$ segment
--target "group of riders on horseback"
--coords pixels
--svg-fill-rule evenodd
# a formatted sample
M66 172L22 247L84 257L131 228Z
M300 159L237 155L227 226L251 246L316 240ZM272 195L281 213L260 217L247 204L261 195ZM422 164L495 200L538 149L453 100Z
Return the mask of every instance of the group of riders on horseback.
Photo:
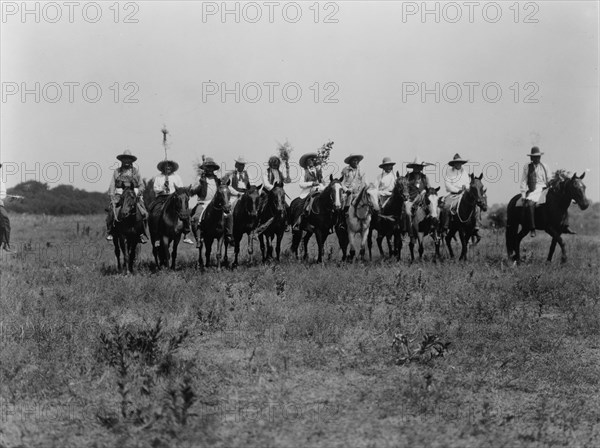
M369 198L367 193L375 193L377 204L370 204L372 219L369 224L370 230L377 229L376 221L393 221L396 229L408 234L420 232L414 224L415 218L434 218L436 229L443 233L449 229L451 217L459 213L458 205L465 192L471 188L474 177L462 166L469 161L456 154L448 163L450 168L445 175L446 196L439 198L439 203L424 208L430 194L437 196L438 189L432 188L423 169L431 163L422 162L418 156L406 167L411 170L405 177L393 173L395 162L386 156L379 166L382 170L374 183L368 184L360 164L364 157L360 154L351 154L344 159L345 165L338 180L340 195L338 208L332 205L331 221L327 233L335 232L339 235L348 232L349 212L352 204L356 205L359 197ZM206 157L200 167L200 173L195 186L189 188L189 195L198 195L197 205L183 223L183 242L195 244L187 235L192 232L197 248L201 246L202 222L205 210L214 198L222 185L227 187L228 199L224 206L224 242L230 245L234 245L234 209L237 202L252 187L246 168L247 161L241 156L235 159L235 170L220 178L214 173L221 168L211 157ZM286 225L291 225L294 233L306 231L312 234L315 230L309 218L311 214L319 213L315 208L315 201L327 188L316 152L309 152L300 157L299 164L305 171L299 186L301 190L299 197L293 200L290 206L285 203ZM128 188L132 188L136 196L137 218L140 222L139 242L146 243L148 239L148 213L143 201L144 184L138 170L132 164L138 159L128 151L116 156L122 165L114 171L109 189L110 203L107 220L108 239L111 239L123 191ZM535 236L534 208L542 199L550 178L548 166L540 161L542 153L534 146L528 155L532 161L524 167L520 188L523 210L527 210L523 224ZM149 206L150 213L161 208L168 196L185 187L177 172L179 165L175 161L163 160L156 166L160 173L152 181L155 198ZM267 194L276 186L289 182L280 169L280 159L276 156L271 156L260 189L259 209L267 204ZM399 179L403 180L406 191L402 209L397 216L386 215L384 211L392 197ZM460 221L470 220L471 234L477 233L477 206L467 217L458 215ZM562 233L575 233L567 226L566 217L562 225ZM358 218L358 208L353 207L354 216ZM485 210L480 198L476 205ZM480 195L485 200L485 189Z

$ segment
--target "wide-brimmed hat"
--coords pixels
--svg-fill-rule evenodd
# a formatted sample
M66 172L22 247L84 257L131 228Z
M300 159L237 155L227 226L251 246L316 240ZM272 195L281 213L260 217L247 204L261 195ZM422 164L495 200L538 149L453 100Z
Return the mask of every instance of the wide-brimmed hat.
M393 162L391 158L389 157L384 157L381 164L380 163L379 167L382 168L387 165L392 165L392 166L396 164L396 162Z
M422 167L427 166L432 164L425 162L421 161L420 157L418 155L411 163L407 164L407 168L411 168Z
M532 146L530 153L527 155L531 157L536 156L540 156L544 154L545 153L541 152L539 148L534 146L533 148Z
M309 158L314 158L316 159L318 155L314 152L310 152L301 156L299 160L299 164L302 168L306 168L306 163Z
M246 159L242 156L241 155L234 159L235 162L240 164L244 164L244 165L248 163Z
M203 162L200 166L201 169L205 169L206 167L211 166L215 168L215 170L221 169L220 168L220 166L215 162L213 158L209 157L206 157Z
M130 150L126 150L121 154L117 155L116 158L121 161L122 161L125 159L129 159L133 161L137 161L137 157L133 155L132 154Z
M360 154L357 154L351 153L349 156L344 159L344 163L349 164L352 159L357 158L358 158L359 162L363 160L364 158L364 156Z
M171 172L173 173L177 171L179 167L178 163L174 161L170 160L163 160L157 164L157 168L160 172L164 172L168 164L169 165L171 166Z
M465 159L464 159L457 153L456 153L451 161L448 162L448 165L452 166L457 163L466 163L469 161Z

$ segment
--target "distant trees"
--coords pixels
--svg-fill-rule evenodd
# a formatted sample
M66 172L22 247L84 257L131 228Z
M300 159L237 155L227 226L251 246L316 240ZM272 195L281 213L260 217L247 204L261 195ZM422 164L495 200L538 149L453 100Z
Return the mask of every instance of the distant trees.
M506 205L502 204L494 204L487 213L487 222L485 226L494 228L499 229L503 229L506 225L506 214L507 209Z
M108 203L107 193L93 192L77 189L70 185L59 185L51 189L46 183L30 180L32 181L23 182L12 188L8 189L8 194L21 195L26 199L21 200L5 201L6 208L12 212L23 213L57 215L87 214L98 214L103 213Z

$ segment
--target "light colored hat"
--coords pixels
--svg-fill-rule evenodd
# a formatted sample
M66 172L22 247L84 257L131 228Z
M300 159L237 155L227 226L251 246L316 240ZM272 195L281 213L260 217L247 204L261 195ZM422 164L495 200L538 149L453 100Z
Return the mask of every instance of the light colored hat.
M464 159L457 153L456 153L451 161L448 162L448 165L452 166L457 163L466 163L469 161L465 159Z
M123 159L128 159L134 161L138 160L137 159L137 157L133 155L132 154L130 150L126 150L121 154L116 156L117 159L121 161L125 160Z
M171 167L171 172L173 173L177 171L179 167L178 163L174 161L168 160L163 160L157 164L157 169L162 173L164 173L167 166L168 165L172 166Z
M243 164L247 164L247 163L246 159L242 156L241 155L236 159L234 159L236 163Z
M209 157L207 157L203 160L205 161L200 165L201 170L209 166L211 166L215 168L215 170L221 169L220 168L220 166L215 162L213 158Z
M534 146L533 148L532 146L530 153L527 155L531 157L536 156L540 156L544 154L545 153L541 152L539 148Z
M299 164L302 168L306 168L306 163L309 158L314 158L316 159L318 155L314 152L310 152L301 156L299 160Z
M422 167L427 166L432 164L426 162L422 162L419 156L416 156L412 163L407 164L407 168L408 168Z
M396 164L396 162L393 162L390 157L384 157L381 164L380 163L379 167L382 168L387 165L392 165L392 166Z
M364 158L364 156L363 155L351 153L349 156L344 159L344 163L349 164L352 159L357 158L358 158L359 162L363 160Z

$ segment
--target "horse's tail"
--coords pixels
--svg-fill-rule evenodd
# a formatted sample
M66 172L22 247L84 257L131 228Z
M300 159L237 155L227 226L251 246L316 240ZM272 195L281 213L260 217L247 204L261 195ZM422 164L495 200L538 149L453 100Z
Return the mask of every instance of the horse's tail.
M521 196L517 195L510 200L506 210L507 215L506 220L506 230L505 234L507 254L510 259L514 254L516 250L517 239L519 224L517 211L516 206L517 199Z

